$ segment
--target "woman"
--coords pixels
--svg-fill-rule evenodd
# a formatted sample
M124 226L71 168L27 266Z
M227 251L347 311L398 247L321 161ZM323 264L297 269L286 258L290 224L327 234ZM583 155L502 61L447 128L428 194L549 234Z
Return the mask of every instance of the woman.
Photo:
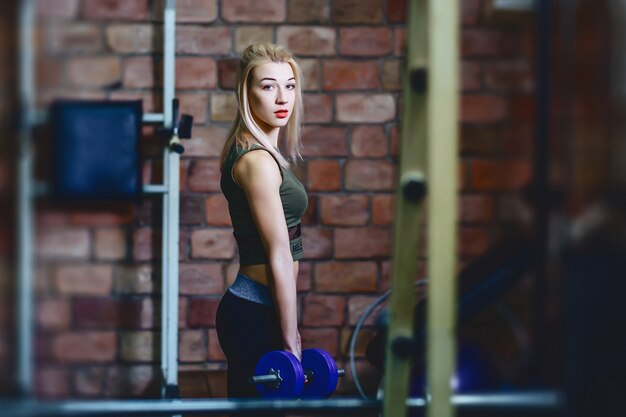
M279 131L286 126L286 132L281 137L281 146L292 161L300 156L300 127L302 118L301 71L291 54L280 46L268 43L254 43L243 52L238 69L237 80L238 113L222 153L221 162L221 188L227 200L240 256L240 268L235 281L223 297L218 308L216 325L220 343L228 361L228 397L257 397L256 389L247 382L262 355L271 350L286 350L301 358L300 336L297 327L296 279L298 274L298 261L303 256L300 232L300 222L307 205L306 190L289 169L289 164L279 150Z

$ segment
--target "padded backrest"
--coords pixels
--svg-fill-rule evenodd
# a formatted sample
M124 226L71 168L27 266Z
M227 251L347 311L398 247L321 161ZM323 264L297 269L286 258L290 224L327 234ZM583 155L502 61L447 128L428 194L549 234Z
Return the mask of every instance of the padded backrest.
M64 199L99 200L124 199L138 199L142 191L141 164L139 145L143 115L141 101L57 101L51 105L51 116L53 133L52 188L53 197Z

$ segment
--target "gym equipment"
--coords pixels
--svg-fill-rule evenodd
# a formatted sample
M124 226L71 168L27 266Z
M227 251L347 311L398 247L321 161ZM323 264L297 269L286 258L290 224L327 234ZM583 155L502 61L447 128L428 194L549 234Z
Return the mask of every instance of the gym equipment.
M338 369L331 355L322 349L305 349L302 353L302 364L291 352L281 351L270 351L259 360L255 369L255 376L249 377L249 383L255 384L258 392L265 398L281 398L285 399L294 398L320 399L329 397L336 389L338 378L345 375L345 370Z
M184 113L179 120L178 116L179 112L179 99L175 98L172 103L173 124L171 128L159 128L157 131L157 135L169 140L168 144L170 151L180 154L184 153L184 147L181 143L180 139L187 139L191 138L191 133L193 121L193 116Z

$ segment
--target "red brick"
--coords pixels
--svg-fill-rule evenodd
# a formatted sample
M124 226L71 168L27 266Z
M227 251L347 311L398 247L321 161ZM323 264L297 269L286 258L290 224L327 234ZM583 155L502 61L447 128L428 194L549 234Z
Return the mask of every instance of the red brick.
M108 56L101 56L97 57L87 57L73 58L69 60L67 69L68 84L79 87L90 87L94 88L111 86L117 83L121 82L121 65L118 57Z
M180 292L181 295L206 295L221 294L224 290L224 282L221 264L180 263L179 267L180 273L179 272Z
M192 231L191 240L191 257L194 259L231 259L235 254L235 242L231 230L209 229L201 229Z
M217 309L220 299L218 298L193 298L189 300L189 308L188 325L191 327L215 327L215 320Z
M160 327L160 304L157 306L154 305L158 302L150 298L143 298L141 302L141 311L140 324L139 328L144 329L152 329ZM181 305L182 301L179 301L179 315L181 315ZM179 317L179 322L181 320Z
M357 126L352 130L351 149L352 155L356 157L382 157L387 155L388 141L382 126Z
M277 39L278 43L285 46L295 54L301 56L327 56L335 54L336 32L334 28L315 26L283 26L278 28L277 33Z
M332 0L331 17L333 24L378 24L382 23L383 17L383 0Z
M468 227L461 227L459 233L459 252L460 256L477 257L483 255L489 247L489 236L487 232L484 228Z
M394 43L393 45L394 55L403 57L406 56L407 50L408 49L407 32L406 28L402 27L394 29Z
M120 360L127 362L152 362L160 358L157 351L156 346L158 342L158 335L153 332L147 331L138 331L134 332L120 332Z
M46 366L36 371L35 384L36 382L35 390L38 398L45 399L56 399L67 398L70 394L70 387L69 383L70 375L68 370L60 367L52 367Z
M221 15L226 22L252 22L275 23L284 21L286 17L286 5L284 0L230 0L222 4Z
M518 122L531 123L536 120L536 97L532 95L522 95L514 97L511 101L511 118L513 122Z
M37 256L41 258L54 259L87 259L91 251L90 238L88 230L84 229L65 229L58 229L42 230L37 237Z
M134 89L141 89L154 87L158 85L162 85L161 81L162 77L161 62L156 62L151 56L135 56L124 59L123 66L122 84L125 88Z
M529 61L519 59L511 61L485 62L485 84L488 89L501 92L519 92L532 93L535 87L533 70Z
M191 173L188 180L189 190L193 192L215 192L220 191L219 185L220 177L219 160L193 160L191 167Z
M179 360L182 362L201 362L207 359L208 350L207 347L206 332L197 330L185 330L180 332L179 347Z
M374 257L387 257L391 255L392 238L392 234L390 229L386 227L382 228L364 227L356 228L339 228L335 230L335 238L334 242L335 252L335 257L339 259L355 258L356 259L366 259Z
M312 160L307 163L308 180L307 183L309 190L314 191L335 191L339 190L341 183L341 175L339 163L333 160Z
M475 61L463 61L461 64L461 87L462 91L479 90L482 86L482 63Z
M461 125L460 144L460 150L463 155L490 155L494 154L498 140L498 131L495 126L473 125Z
M112 266L108 265L64 265L56 267L55 274L55 280L57 291L62 294L73 295L106 295L110 294L112 287Z
M35 1L35 6L36 16L43 19L70 19L75 18L78 12L81 0L47 0L45 1Z
M235 52L240 53L244 51L248 46L255 42L273 42L273 28L270 26L241 26L235 28Z
M477 194L471 195L462 195L459 199L459 218L461 222L489 222L493 220L495 209L494 199L493 195Z
M54 359L62 363L71 363L110 362L114 360L116 356L117 346L116 342L117 338L115 332L107 331L103 332L73 332L60 334L54 337L52 344L52 350Z
M63 82L65 71L65 61L59 58L43 57L39 57L36 61L36 77L35 82L39 89L43 90L52 89L56 89L63 84ZM6 183L4 180L3 185Z
M338 343L339 341L338 330L334 328L301 328L300 333L302 341L302 348L305 349L312 348L325 350L333 356L337 356L339 353L339 347Z
M344 157L348 154L346 142L346 129L341 127L311 126L305 126L302 130L302 139L303 149L302 153L305 158L316 157Z
M366 350L370 342L373 338L376 333L373 329L361 328L355 344L355 358L364 358L365 356ZM350 345L353 332L353 329L343 329L340 336L340 344L341 354L345 357L349 357L350 351Z
M352 190L388 191L396 188L396 167L392 164L383 160L349 160L345 166L345 189Z
M89 20L146 20L148 11L147 0L84 0L82 9L84 17Z
M387 0L387 19L389 23L401 23L406 21L406 17L408 13L407 0Z
M105 369L101 367L88 367L84 368L82 367L74 370L73 382L76 392L80 397L97 397L103 395Z
M337 292L344 293L367 292L376 291L377 287L378 272L376 263L372 262L336 262L317 263L315 267L315 288L316 292Z
M482 4L481 0L459 0L461 17L461 21L462 25L474 25L478 23L482 10L481 8Z
M310 291L312 287L312 263L308 262L299 262L298 274L297 281L297 293L303 292Z
M380 75L379 66L376 61L361 61L339 60L329 60L323 62L323 88L326 90L367 90L380 88Z
M176 95L180 100L180 113L191 114L194 118L194 123L201 124L205 123L207 121L209 97L206 93L180 93Z
M46 39L46 43L48 51L53 54L74 53L95 53L102 52L104 44L102 32L99 26L93 24L83 23L78 23L68 24L64 22L57 24L53 24L48 27Z
M496 29L470 28L472 29L463 29L461 35L461 55L464 57L486 57L511 56L520 51L520 39L516 34L504 32Z
M226 358L223 352L219 343L219 340L216 329L208 329L208 359L211 361L225 361Z
M203 55L226 54L231 53L232 43L232 39L230 27L178 26L176 33L176 52L179 54Z
M235 118L238 112L238 105L235 94L229 93L221 93L213 92L211 95L211 120L214 122L232 122Z
M329 0L288 0L288 12L287 21L294 23L328 23L330 14L329 4Z
M302 236L305 259L321 259L330 257L332 253L333 231L329 229L313 227L302 227Z
M117 266L114 273L114 292L120 294L149 294L153 292L153 271L151 265L133 265L131 266Z
M304 123L327 123L332 121L333 117L333 100L331 96L326 94L316 94L311 93L304 95L303 99L305 112L304 113Z
M349 123L380 123L392 121L396 115L396 108L394 99L391 94L340 94L336 96L336 103L337 121Z
M205 200L205 221L207 225L214 226L231 226L231 220L229 215L227 202L223 194L217 194L209 196Z
M505 126L501 133L501 146L505 155L513 157L530 157L533 155L534 147L534 127L529 124L514 124L516 125Z
M176 0L176 19L177 23L207 23L214 22L217 18L217 14L218 10L217 5L217 0ZM163 13L165 0L153 0L152 15L154 20L159 21L163 21Z
M130 224L135 220L135 207L131 204L124 203L119 205L108 205L106 208L98 207L91 210L80 211L76 210L72 210L70 217L72 224L82 226L93 226L97 227L106 226L120 226Z
M146 24L114 24L107 27L106 32L107 43L113 52L120 54L145 53L162 51L162 30L152 25Z
M176 89L214 89L217 84L217 66L214 59L204 57L177 57L176 62Z
M106 329L119 328L128 329L141 328L142 304L140 300L124 298L123 299L105 298L79 298L74 300L72 313L76 327L86 329Z
M147 261L153 259L153 232L152 228L144 227L135 230L133 234L133 259L137 261Z
M309 295L304 298L304 304L302 320L302 324L305 326L315 327L340 326L345 323L345 312L346 302L344 296L320 295Z
M37 319L37 323L42 329L51 330L67 329L70 325L71 321L69 303L64 299L45 299L38 302L36 315Z
M120 229L99 229L95 231L95 255L97 260L121 260L126 258L127 250L127 237L125 232Z
M143 108L144 113L161 112L162 110L162 97L158 95L151 91L137 92L139 91L115 91L110 93L109 99L114 100L141 100Z
M155 379L161 377L161 372L158 367L151 365L137 365L133 366L119 366L108 368L105 385L105 391L104 396L108 398L125 398L150 397L154 398L158 397L160 386L154 383Z
M327 225L362 225L366 224L369 218L369 201L366 195L321 195L320 200L321 223Z
M202 223L203 214L202 212L203 200L201 196L193 195L184 195L180 197L180 225L198 225Z
M395 195L376 195L372 197L372 225L391 225L395 218Z
M390 54L393 49L392 29L383 27L360 27L356 28L342 28L339 32L339 54L347 56L384 56Z
M302 87L304 91L318 90L320 87L320 68L319 61L315 59L303 59L305 58L297 60L300 66L302 71L304 80Z
M402 89L402 84L403 74L404 70L402 62L398 59L393 59L391 60L386 60L383 65L383 72L382 76L383 88L386 90L391 90L398 91Z
M480 191L498 191L519 189L530 182L532 174L531 166L529 161L517 160L476 160L471 163L471 186L473 190Z
M234 59L229 58L227 59L222 59L218 61L219 86L223 89L235 89L236 81L236 75L239 59Z
M350 297L348 303L349 325L356 325L363 315L365 311L379 296L353 295L355 296ZM385 304L383 303L371 312L371 313L365 321L363 325L369 326L374 325L378 314L383 310Z
M228 134L228 129L226 128L214 126L193 126L192 138L184 141L185 150L184 157L219 157L220 155Z
M461 122L484 123L490 123L504 120L508 114L508 109L507 102L503 98L498 96L478 95L465 96L461 97Z

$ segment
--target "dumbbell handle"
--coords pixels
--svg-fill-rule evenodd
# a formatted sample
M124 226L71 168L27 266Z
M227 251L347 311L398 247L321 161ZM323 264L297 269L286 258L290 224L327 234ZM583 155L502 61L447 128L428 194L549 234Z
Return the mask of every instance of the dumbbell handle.
M272 373L264 375L251 376L248 381L251 384L265 384L278 383L283 380L278 373ZM313 375L312 371L305 371L305 381L312 379ZM344 369L338 369L337 372L338 377L341 377L345 376L346 372Z

